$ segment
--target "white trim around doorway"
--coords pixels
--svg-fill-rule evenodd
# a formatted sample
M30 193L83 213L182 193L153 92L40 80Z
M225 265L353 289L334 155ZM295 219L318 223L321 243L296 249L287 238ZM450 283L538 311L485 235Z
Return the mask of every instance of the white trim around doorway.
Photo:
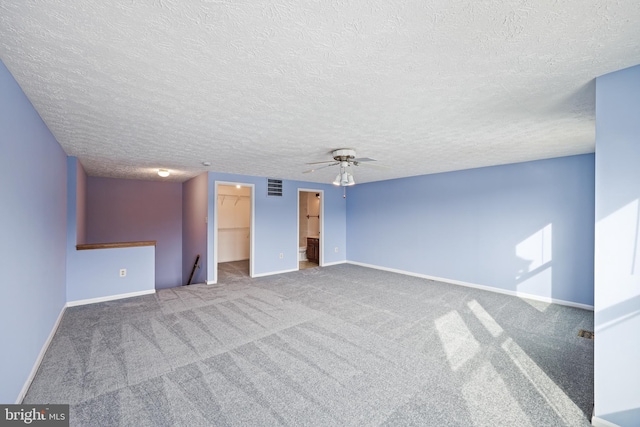
M213 268L214 270L213 281L207 281L207 284L216 284L218 280L218 205L217 201L218 197L218 188L220 185L231 186L235 186L239 185L250 189L250 244L249 277L254 278L254 250L255 246L254 242L255 236L255 184L240 182L220 181L216 180L214 183L214 195L213 235Z

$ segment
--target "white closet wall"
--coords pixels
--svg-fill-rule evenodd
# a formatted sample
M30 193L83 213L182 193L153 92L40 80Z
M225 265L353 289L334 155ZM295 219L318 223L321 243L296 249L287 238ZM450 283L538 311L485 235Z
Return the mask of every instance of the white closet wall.
M250 253L250 214L251 210L250 189L246 187L242 187L238 189L234 186L227 186L219 185L218 190L217 210L218 212L218 262L226 262L244 260L249 259Z

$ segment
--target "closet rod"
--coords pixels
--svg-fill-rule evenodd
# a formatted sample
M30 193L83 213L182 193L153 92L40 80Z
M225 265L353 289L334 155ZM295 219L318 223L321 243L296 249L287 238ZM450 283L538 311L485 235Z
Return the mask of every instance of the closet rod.
M221 205L222 204L223 206L226 198L226 197L235 198L235 202L234 206L237 205L238 201L242 198L250 198L250 196L238 195L230 195L220 194L217 196L219 201L221 197L222 199Z

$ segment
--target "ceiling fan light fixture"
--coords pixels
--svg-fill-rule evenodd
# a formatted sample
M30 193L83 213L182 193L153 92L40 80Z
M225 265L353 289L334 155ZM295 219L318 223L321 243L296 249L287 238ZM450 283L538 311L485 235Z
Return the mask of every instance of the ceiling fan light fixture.
M361 162L374 162L376 159L366 158L356 158L355 150L351 149L337 149L332 152L333 161L322 161L307 163L308 164L327 164L317 168L302 172L305 173L311 173L317 170L334 166L339 165L340 171L332 182L334 185L343 187L356 185L353 175L348 171L353 170L354 166L359 166Z
M352 174L343 169L342 169L340 173L338 174L333 182L333 184L338 186L338 185L343 187L348 186L355 185L355 181Z
M165 178L163 177L168 177L170 175L170 171L167 169L159 169L157 173L158 173L159 176Z
M345 186L349 185L349 173L345 171L345 172L342 173L340 184L341 186Z

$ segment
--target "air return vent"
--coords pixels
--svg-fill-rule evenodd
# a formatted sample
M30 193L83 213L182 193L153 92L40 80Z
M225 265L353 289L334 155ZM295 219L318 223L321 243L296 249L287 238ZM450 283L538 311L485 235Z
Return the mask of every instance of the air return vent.
M278 179L268 179L267 191L267 195L270 196L282 196L282 180Z

